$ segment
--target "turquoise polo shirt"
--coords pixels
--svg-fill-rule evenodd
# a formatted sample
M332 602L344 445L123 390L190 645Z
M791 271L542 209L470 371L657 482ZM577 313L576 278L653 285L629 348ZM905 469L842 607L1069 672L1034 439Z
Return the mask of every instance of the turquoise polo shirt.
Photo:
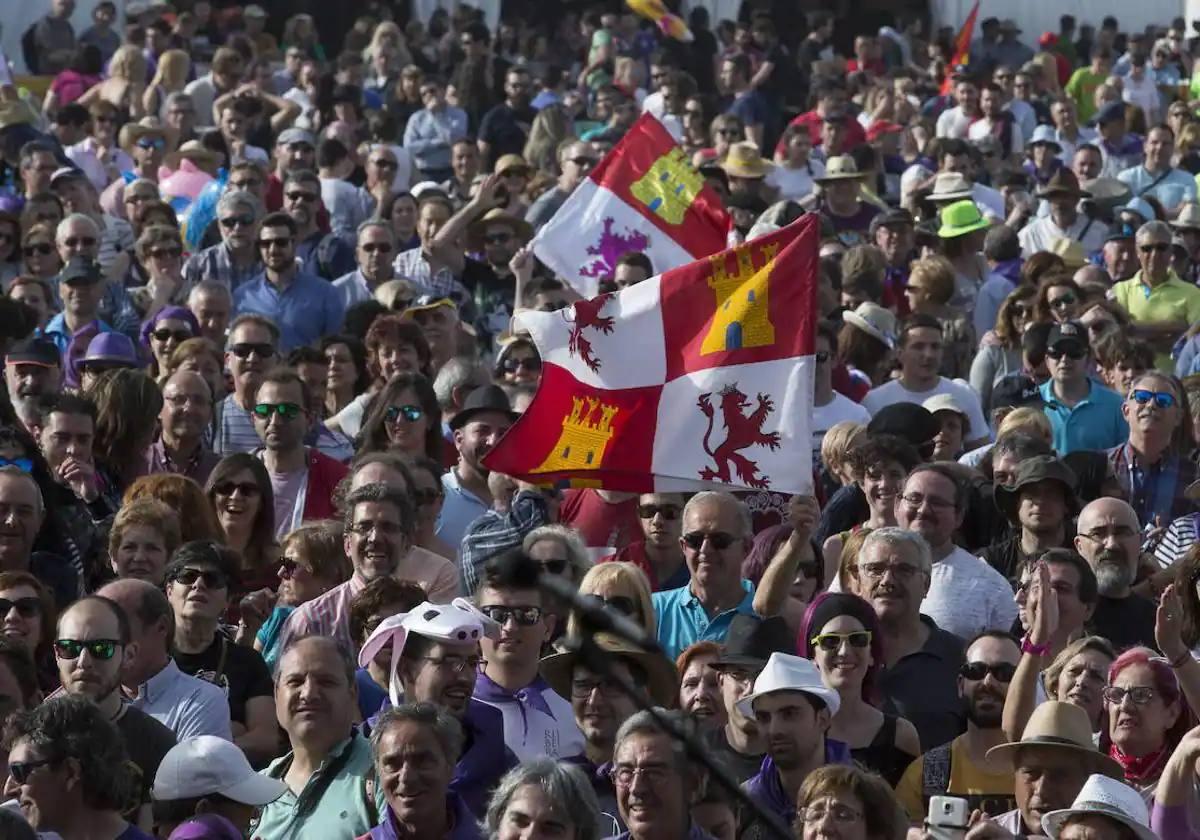
M696 642L708 640L723 643L733 617L738 614L754 615L753 602L754 588L752 582L742 579L741 584L746 594L740 603L734 608L718 614L710 619L704 607L690 590L690 584L680 588L653 593L652 598L658 624L657 639L667 657L674 661L683 649Z
M1106 450L1121 444L1127 440L1129 432L1128 426L1121 412L1122 397L1093 380L1089 380L1090 389L1086 398L1072 407L1068 407L1057 400L1052 391L1053 380L1049 380L1038 389L1045 403L1044 412L1051 423L1053 434L1053 447L1060 457L1075 451L1086 450Z

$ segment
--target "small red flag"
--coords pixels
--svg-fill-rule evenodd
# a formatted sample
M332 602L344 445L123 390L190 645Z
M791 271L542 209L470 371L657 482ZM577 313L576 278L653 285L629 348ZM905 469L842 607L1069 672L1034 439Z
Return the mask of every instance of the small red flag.
M941 95L948 95L952 89L952 69L961 65L969 65L970 44L973 36L973 32L979 10L979 0L977 0L955 39L955 48L941 87Z

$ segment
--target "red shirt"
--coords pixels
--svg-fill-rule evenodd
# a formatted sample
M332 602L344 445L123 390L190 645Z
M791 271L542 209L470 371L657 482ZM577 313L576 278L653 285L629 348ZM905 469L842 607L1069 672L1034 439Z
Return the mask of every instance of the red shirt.
M815 109L797 116L788 124L808 127L811 142L814 147L821 145L821 126L823 122L823 118ZM844 121L846 130L845 143L846 150L867 143L864 129L857 119L848 116ZM785 151L781 140L776 149L777 154Z
M560 523L576 530L589 548L596 549L609 548L619 550L644 537L637 513L638 501L636 496L614 504L605 501L594 488L566 490L559 512Z

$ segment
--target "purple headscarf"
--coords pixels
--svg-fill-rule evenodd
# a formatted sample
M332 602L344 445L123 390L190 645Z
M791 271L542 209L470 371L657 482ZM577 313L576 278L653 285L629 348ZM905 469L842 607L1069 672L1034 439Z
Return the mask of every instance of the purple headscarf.
M150 335L154 330L159 322L166 320L182 320L188 324L194 336L200 336L201 332L199 323L191 311L185 307L179 306L166 306L151 318L143 322L140 329L140 342L143 347L150 351Z

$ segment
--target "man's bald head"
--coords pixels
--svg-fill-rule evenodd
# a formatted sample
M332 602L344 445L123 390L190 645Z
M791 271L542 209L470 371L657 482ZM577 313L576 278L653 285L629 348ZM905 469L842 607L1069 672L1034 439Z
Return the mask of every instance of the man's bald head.
M1102 520L1113 520L1126 524L1136 530L1141 527L1136 513L1130 504L1123 500L1113 497L1101 497L1087 504L1080 513L1078 520L1078 530L1082 532L1088 530L1088 526Z
M129 617L134 637L140 642L144 643L147 630L166 620L164 644L169 648L174 635L174 615L170 603L162 589L145 580L133 578L124 578L111 582L102 587L98 593L120 605Z
M1137 515L1128 502L1112 497L1102 497L1088 504L1079 514L1075 548L1087 561L1096 575L1100 595L1115 598L1127 597L1135 578L1140 549L1140 526Z
M201 388L212 396L211 387L206 379L196 371L180 369L170 375L163 383L163 391L166 392L168 387L175 384L181 387L192 388Z

